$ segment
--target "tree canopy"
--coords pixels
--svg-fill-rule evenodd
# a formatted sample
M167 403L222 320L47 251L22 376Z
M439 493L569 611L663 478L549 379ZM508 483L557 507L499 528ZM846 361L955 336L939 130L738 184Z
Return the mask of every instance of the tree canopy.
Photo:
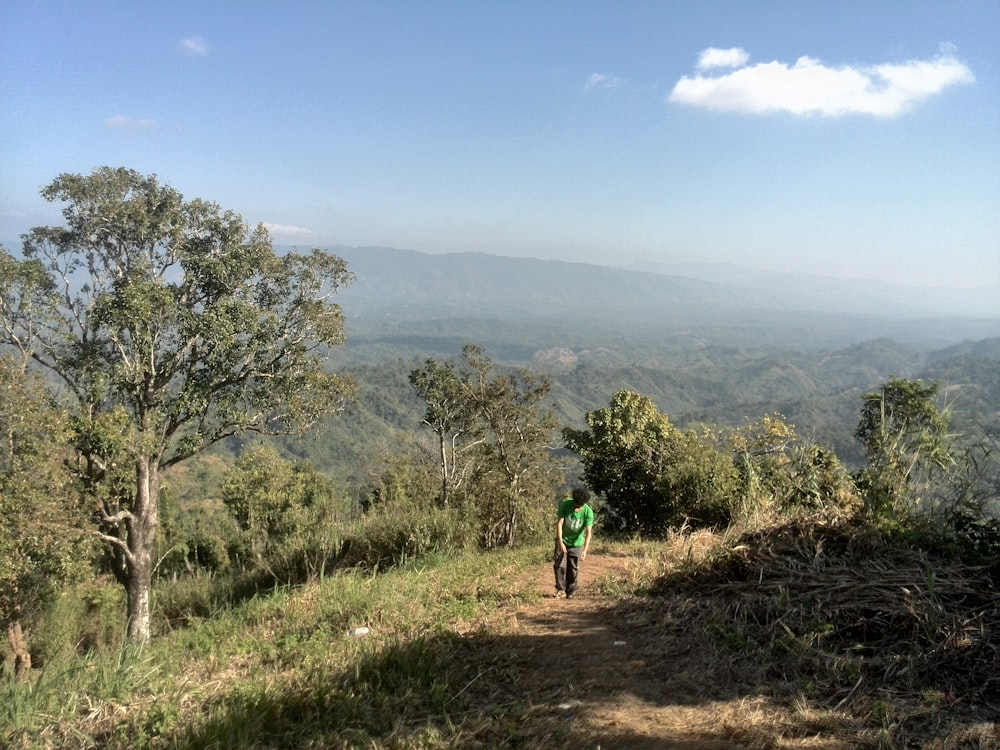
M302 432L333 411L352 390L351 382L323 367L330 348L344 342L342 310L330 298L352 279L344 260L325 252L276 254L264 225L249 227L240 215L201 199L185 200L178 191L129 169L102 167L88 175L62 174L40 193L49 201L63 203L64 226L37 227L24 236L22 261L4 252L0 258L0 343L15 348L23 359L50 372L73 403L75 443L80 455L80 473L99 500L100 536L114 551L115 571L129 595L129 637L139 641L148 637L151 554L157 526L160 471L227 437L247 430L273 434Z

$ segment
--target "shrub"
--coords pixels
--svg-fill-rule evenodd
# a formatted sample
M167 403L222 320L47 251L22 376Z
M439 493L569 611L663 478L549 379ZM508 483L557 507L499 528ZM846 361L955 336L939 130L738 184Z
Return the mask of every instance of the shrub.
M447 555L468 548L474 536L474 518L469 517L461 508L400 508L384 507L369 513L355 525L354 531L345 542L341 559L341 565L378 569L396 566L429 554Z

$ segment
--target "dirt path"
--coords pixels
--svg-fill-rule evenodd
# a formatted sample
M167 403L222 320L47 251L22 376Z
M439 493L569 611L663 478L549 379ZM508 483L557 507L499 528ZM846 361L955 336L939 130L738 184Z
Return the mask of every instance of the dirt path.
M677 629L684 626L623 605L619 599L603 595L596 583L607 576L624 576L631 561L626 557L600 553L590 555L581 567L581 585L573 600L555 598L551 566L540 566L535 579L526 584L537 586L542 600L518 609L510 643L510 674L534 711L551 713L551 741L541 746L614 750L653 750L747 748L816 748L835 750L849 747L826 722L805 720L762 696L752 694L733 684L712 685L720 678L716 667L707 675L701 659L689 653L691 638Z

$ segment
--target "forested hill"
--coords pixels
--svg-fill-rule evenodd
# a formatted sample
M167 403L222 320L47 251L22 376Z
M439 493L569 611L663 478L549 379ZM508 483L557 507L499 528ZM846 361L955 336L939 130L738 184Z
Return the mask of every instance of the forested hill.
M431 254L389 248L332 246L328 249L346 260L357 280L338 296L348 320L349 332L368 333L375 330L419 334L429 321L497 321L559 325L583 324L595 330L659 333L686 328L715 331L722 341L738 329L741 339L773 343L787 331L818 346L846 344L883 336L900 341L944 345L967 339L981 339L1000 334L1000 289L956 290L907 288L872 282L849 282L806 276L752 272L736 273L731 266L715 280L706 279L706 268L677 267L678 273L663 273L670 268L630 269L472 253Z

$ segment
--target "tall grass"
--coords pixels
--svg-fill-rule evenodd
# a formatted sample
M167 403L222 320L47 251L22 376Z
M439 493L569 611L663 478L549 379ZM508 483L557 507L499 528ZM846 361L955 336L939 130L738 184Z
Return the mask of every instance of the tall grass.
M544 708L561 676L534 667L542 652L567 649L575 635L525 639L514 618L516 608L541 596L535 583L548 567L550 544L484 553L426 546L419 555L373 556L369 562L295 584L281 583L235 595L231 580L211 576L185 584L186 597L200 584L206 612L157 627L159 634L142 651L118 646L50 657L28 683L0 682L0 746L14 750L192 750L206 748L365 748L369 750L453 750L470 747L515 747L532 750L566 744L567 723L554 721ZM846 523L807 517L719 532L678 530L661 540L612 542L600 535L592 553L623 561L587 590L608 597L590 616L628 623L630 646L648 674L694 676L685 697L698 700L697 690L730 690L733 696L759 695L797 708L801 731L844 718L849 707L859 719L852 737L868 748L879 744L866 738L886 721L889 744L919 736L900 716L955 698L935 681L943 673L958 688L978 673L982 684L1000 685L988 637L997 613L996 603L963 566L886 546L877 537ZM784 728L753 728L776 747ZM183 592L157 589L156 598L172 593L177 604ZM101 609L113 603L93 594Z
M362 568L344 570L307 585L274 588L236 604L167 628L142 651L129 647L53 660L27 683L0 682L0 746L20 750L40 748L162 748L249 747L269 736L270 746L307 746L319 736L344 736L343 748L401 731L447 712L449 698L476 676L459 633L483 626L502 606L533 598L533 592L521 586L519 572L543 558L539 550L526 550L441 556L428 555L383 572ZM365 636L353 637L348 632L361 627L369 629ZM429 737L445 730L428 728Z

